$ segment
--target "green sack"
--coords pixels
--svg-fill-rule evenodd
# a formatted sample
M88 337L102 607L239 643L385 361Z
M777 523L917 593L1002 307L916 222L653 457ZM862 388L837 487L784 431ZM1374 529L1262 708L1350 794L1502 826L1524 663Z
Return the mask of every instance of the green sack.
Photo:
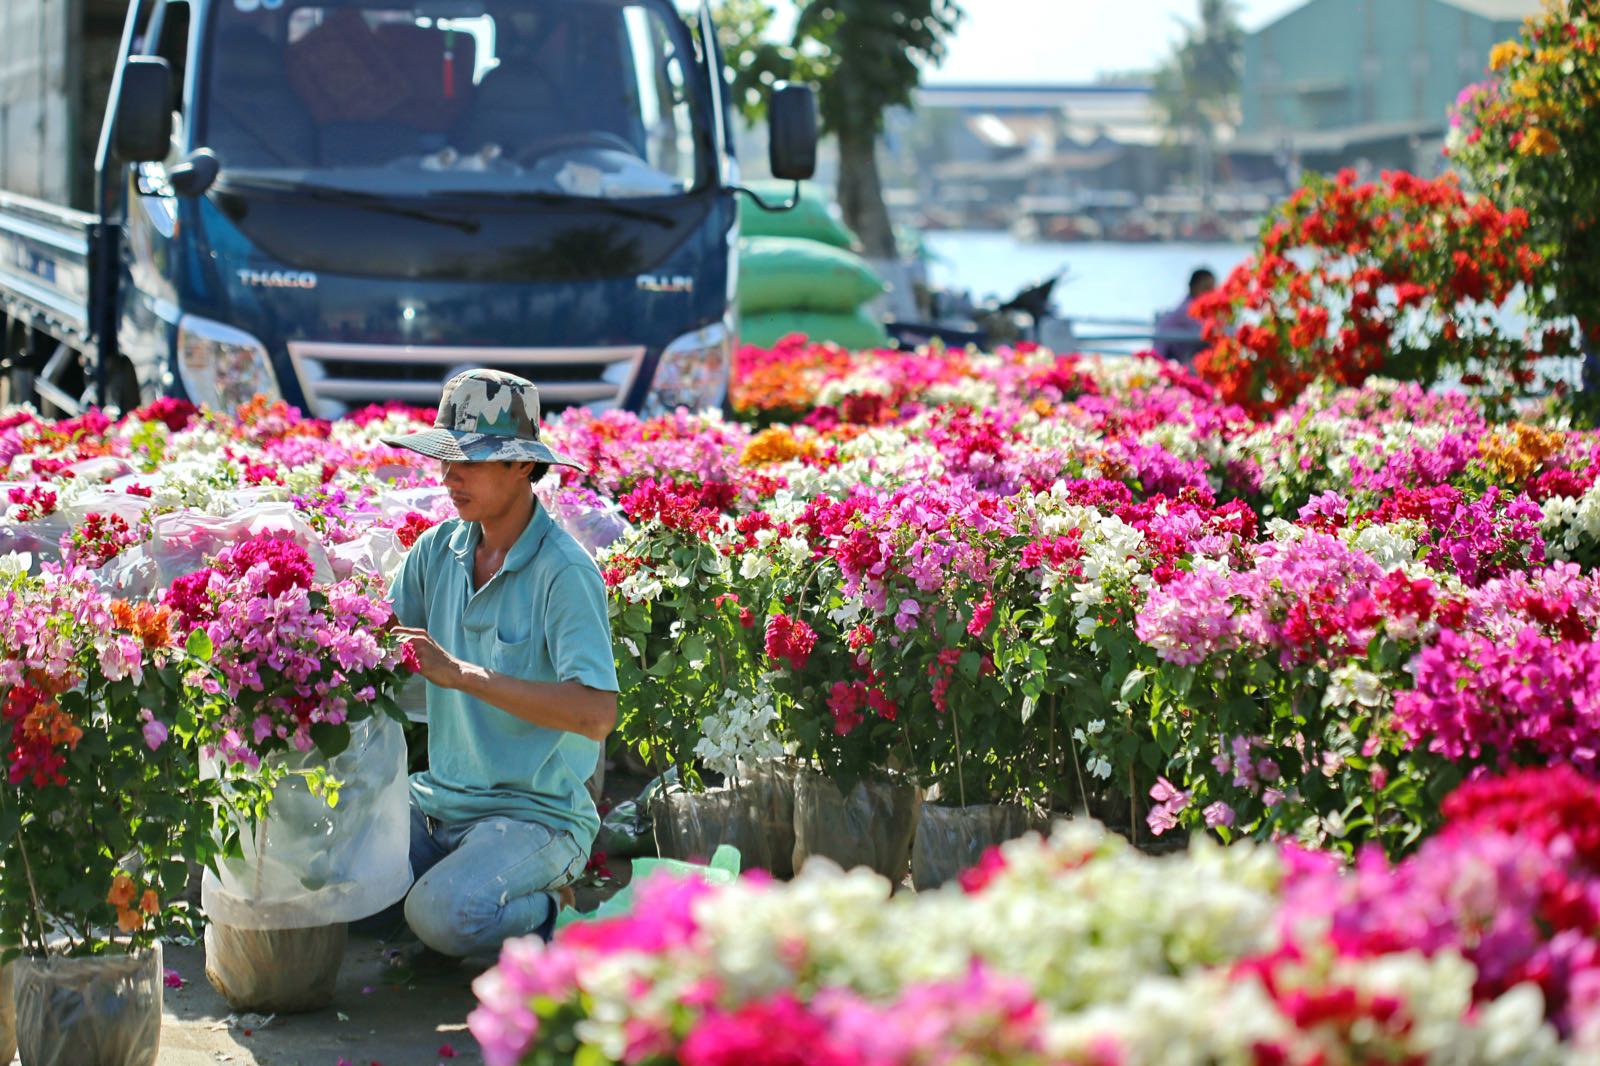
M814 341L831 341L851 350L863 350L887 347L890 342L883 325L863 308L852 312L776 312L744 317L741 326L741 342L763 348L773 347L782 337L792 333L802 333Z
M850 312L879 296L885 289L883 281L866 261L853 253L811 240L779 237L761 237L741 241L738 302L741 312L747 316L780 311Z
M830 210L830 198L811 183L803 183L800 203L793 210L777 212L767 211L745 197L739 197L739 216L742 235L748 237L785 237L809 239L840 248L850 249L856 242L855 235ZM794 183L768 180L744 183L768 203L787 203L793 194Z
M555 927L557 931L575 922L596 921L625 915L633 909L633 886L656 874L664 873L677 877L697 877L713 885L731 884L738 879L742 860L739 850L727 844L718 847L709 866L669 859L641 858L633 860L631 881L617 893L602 903L592 912L583 913L571 908L564 908L558 916Z

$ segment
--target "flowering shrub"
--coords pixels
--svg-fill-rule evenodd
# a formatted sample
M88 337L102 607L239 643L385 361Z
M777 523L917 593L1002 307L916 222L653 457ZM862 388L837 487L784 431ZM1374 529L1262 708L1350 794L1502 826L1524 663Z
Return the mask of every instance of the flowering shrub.
M844 781L890 768L958 803L1023 800L1055 811L1082 808L1141 837L1186 832L1296 838L1350 850L1366 839L1407 851L1439 821L1438 801L1453 782L1480 770L1550 759L1591 771L1582 683L1597 601L1589 567L1600 558L1599 436L1555 425L1531 407L1507 422L1481 398L1370 378L1359 388L1310 387L1278 415L1255 419L1200 380L1155 359L1097 360L1022 346L993 353L837 353L794 344L754 358L808 410L798 423L751 426L683 412L658 419L572 411L548 427L552 444L587 464L539 487L546 506L598 553L610 596L621 692L618 742L692 781L780 756L808 762ZM91 563L125 539L108 515L126 516L129 537L172 519L269 502L309 554L267 538L165 591L183 635L199 624L213 656L188 689L221 747L244 762L292 744L338 743L338 716L366 711L358 693L392 677L387 659L364 681L324 638L280 650L309 680L291 682L251 644L335 609L314 596L349 587L354 613L325 632L335 643L382 626L367 610L376 588L318 584L307 565L363 575L392 566L409 539L450 512L428 464L375 440L417 426L418 412L390 406L330 424L260 403L230 419L205 411L94 427L3 415L10 476L57 495L72 549ZM1515 672L1531 663L1551 672L1571 699L1531 717ZM93 579L110 583L154 543L125 545Z
M327 585L315 583L312 563L304 548L290 538L265 534L240 542L220 553L215 564L176 580L163 598L179 629L212 670L197 670L184 681L208 728L207 739L227 762L259 767L261 755L290 746L303 753L315 746L326 756L338 755L349 743L349 722L382 710L404 720L394 701L407 659L403 645L387 633L393 617L379 581L364 575Z
M544 1062L550 1054L597 1062L922 1064L928 1062L1075 1063L1452 1061L1557 1063L1595 1054L1597 997L1594 840L1600 793L1593 783L1554 771L1474 785L1450 798L1451 823L1443 835L1395 867L1373 854L1349 871L1291 847L1192 845L1185 856L1146 858L1089 822L1061 822L1047 841L1033 835L991 852L958 889L890 898L890 884L870 873L813 865L788 886L750 877L722 888L664 878L643 885L630 915L569 927L548 948L532 939L508 942L497 966L474 983L480 1004L468 1021L491 1066Z
M1531 221L1530 236L1551 259L1548 292L1534 290L1535 309L1549 317L1575 316L1588 338L1591 353L1600 337L1600 288L1594 279L1600 262L1600 127L1596 126L1595 94L1600 82L1600 6L1593 0L1565 0L1526 20L1518 39L1497 44L1490 55L1491 79L1462 91L1446 146L1447 154L1496 202L1524 212Z
M1199 374L1216 384L1223 399L1262 413L1289 404L1318 376L1353 387L1375 373L1432 383L1447 366L1462 371L1464 383L1489 386L1503 398L1522 393L1535 383L1534 360L1559 348L1558 336L1535 344L1502 334L1492 319L1519 285L1531 285L1543 258L1527 240L1528 213L1520 209L1502 211L1487 199L1467 197L1450 177L1429 181L1401 172L1385 173L1381 183L1357 183L1354 172L1346 170L1332 180L1314 174L1264 222L1261 249L1193 308L1211 346L1197 360Z
M175 639L167 609L110 599L96 589L83 570L53 570L38 577L0 576L0 752L4 752L6 773L0 789L0 930L0 952L99 954L117 937L129 947L147 946L172 923L191 920L181 902L190 860L205 862L214 852L204 819L195 816L214 796L198 779L196 739L201 725L176 697L193 660Z

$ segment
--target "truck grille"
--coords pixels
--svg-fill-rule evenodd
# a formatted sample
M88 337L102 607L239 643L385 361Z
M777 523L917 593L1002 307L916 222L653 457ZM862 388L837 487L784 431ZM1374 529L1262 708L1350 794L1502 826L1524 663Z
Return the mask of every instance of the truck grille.
M437 405L446 379L468 368L493 368L525 377L538 385L542 407L553 412L576 405L603 409L617 405L631 386L645 348L625 346L584 348L423 347L296 341L286 346L311 415L332 419L367 405L395 400L422 407Z

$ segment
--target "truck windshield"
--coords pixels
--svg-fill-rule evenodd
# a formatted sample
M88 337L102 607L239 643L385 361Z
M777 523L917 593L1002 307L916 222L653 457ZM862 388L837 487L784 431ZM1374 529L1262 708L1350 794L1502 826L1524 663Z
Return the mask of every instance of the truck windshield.
M673 196L692 190L709 167L692 41L685 24L664 0L236 0L215 6L201 136L227 169L272 174L284 180L397 195L526 192L611 199Z

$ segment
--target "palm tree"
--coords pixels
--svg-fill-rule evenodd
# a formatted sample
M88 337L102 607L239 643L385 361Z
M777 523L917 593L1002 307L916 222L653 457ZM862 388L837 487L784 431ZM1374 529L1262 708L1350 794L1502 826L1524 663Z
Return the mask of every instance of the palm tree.
M1192 146L1194 171L1200 183L1207 212L1210 208L1215 171L1216 147L1220 128L1233 122L1238 103L1244 34L1240 25L1237 0L1200 0L1199 22L1182 21L1184 35L1165 67L1157 74L1156 89L1158 103L1165 112L1169 131Z
M868 256L895 259L897 250L884 199L875 149L887 109L908 105L925 69L942 61L949 38L964 15L956 0L795 0L799 10L793 40L785 47L769 39L772 8L761 0L723 0L718 12L719 37L733 70L735 97L747 118L754 119L761 109L762 89L780 78L816 82L822 126L838 138L840 157L838 198L845 220L860 237Z

